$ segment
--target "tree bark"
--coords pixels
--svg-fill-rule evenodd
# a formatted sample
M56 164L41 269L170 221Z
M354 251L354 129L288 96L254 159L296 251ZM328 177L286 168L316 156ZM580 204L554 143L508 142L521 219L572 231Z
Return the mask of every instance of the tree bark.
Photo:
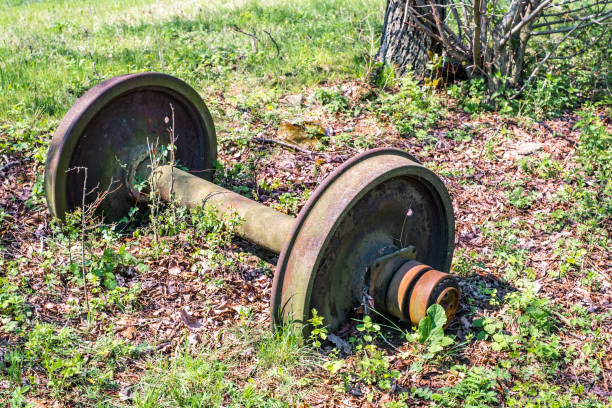
M441 45L424 33L422 29L412 22L412 18L406 6L411 6L417 13L424 15L420 22L429 22L428 26L435 32L435 25L429 4L424 0L388 0L386 9L382 36L379 50L376 57L377 61L393 66L395 70L396 75L401 76L410 71L418 78L421 79L427 76L427 64L429 60L428 51L439 54L442 50ZM437 8L438 15L443 15L444 11L442 7Z

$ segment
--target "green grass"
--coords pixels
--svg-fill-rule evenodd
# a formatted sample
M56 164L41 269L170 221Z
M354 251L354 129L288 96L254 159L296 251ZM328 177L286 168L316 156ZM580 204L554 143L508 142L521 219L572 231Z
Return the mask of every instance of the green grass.
M246 98L265 83L266 88L291 88L360 75L364 68L364 54L372 53L382 21L383 1L312 1L305 4L300 1L216 1L197 3L182 1L170 3L160 1L123 0L119 1L84 1L77 4L68 1L15 4L0 9L0 97L0 116L3 122L21 121L23 117L38 114L58 119L85 90L104 79L120 74L150 70L165 72L180 77L205 94L204 98L215 90L226 91L234 86ZM255 34L259 40L254 47L250 36L233 31L232 27ZM272 38L279 45L278 55Z
M233 327L226 328L221 335L226 339L220 346L211 351L205 347L190 348L187 341L176 357L169 359L163 355L149 360L145 374L134 391L133 404L137 408L186 406L195 407L288 407L302 402L304 395L304 388L309 382L300 381L295 374L297 368L301 371L315 365L320 357L313 355L309 346L304 344L298 332L290 327L274 333L267 330L256 329L246 321ZM264 385L271 382L278 384L273 393L266 390ZM245 366L250 366L249 377L242 376ZM241 344L241 348L234 347L237 341Z

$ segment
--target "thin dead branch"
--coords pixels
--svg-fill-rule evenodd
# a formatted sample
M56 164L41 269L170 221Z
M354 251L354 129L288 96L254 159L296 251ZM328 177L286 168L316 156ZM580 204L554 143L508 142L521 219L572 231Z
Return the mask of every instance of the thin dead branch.
M312 151L293 144L274 139L262 138L252 138L251 141L262 144L274 144L282 146L293 150L311 155L316 155L320 156L329 157L327 153Z
M267 33L267 35L274 45L276 49L277 55L277 57L280 57L280 48L278 44L271 34L266 30L263 30L266 35Z
M259 51L258 50L257 43L260 41L258 37L253 33L246 32L241 29L237 26L235 25L231 25L233 26L230 26L232 30L238 33L249 36L251 38L252 46L255 52Z

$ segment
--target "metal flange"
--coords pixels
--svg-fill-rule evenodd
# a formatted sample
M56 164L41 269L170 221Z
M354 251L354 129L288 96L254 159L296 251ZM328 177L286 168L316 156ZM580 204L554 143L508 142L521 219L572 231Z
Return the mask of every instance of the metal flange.
M139 170L147 169L148 144L164 146L169 144L172 112L174 108L174 117L177 161L196 175L211 180L213 165L216 158L216 133L210 113L197 92L183 81L165 74L150 72L114 77L95 86L78 99L65 116L55 132L49 147L45 172L45 187L48 206L53 216L63 219L65 213L79 207L82 201L84 173L68 170L82 167L87 168L87 192L95 190L87 196L87 203L94 201L97 195L108 189L113 191L112 198L102 202L98 209L107 220L114 221L124 217L137 200L130 185Z
M432 172L417 162L415 158L400 150L383 148L368 151L352 158L327 177L313 194L300 213L279 258L272 291L272 312L276 323L289 320L306 323L314 307L325 319L325 324L332 330L336 329L349 318L361 303L368 267L375 259L409 245L415 246L418 260L442 271L449 271L454 247L454 219L451 201L447 191L440 179Z

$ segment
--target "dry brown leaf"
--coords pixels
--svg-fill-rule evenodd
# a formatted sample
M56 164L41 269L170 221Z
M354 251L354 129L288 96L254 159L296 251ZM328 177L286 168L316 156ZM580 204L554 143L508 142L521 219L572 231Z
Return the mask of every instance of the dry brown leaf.
M133 326L131 326L121 331L120 334L123 337L127 339L132 340L134 337L136 330Z
M200 321L194 316L188 313L185 309L181 309L180 311L180 315L181 319L186 326L191 330L195 330L202 327L202 325Z

